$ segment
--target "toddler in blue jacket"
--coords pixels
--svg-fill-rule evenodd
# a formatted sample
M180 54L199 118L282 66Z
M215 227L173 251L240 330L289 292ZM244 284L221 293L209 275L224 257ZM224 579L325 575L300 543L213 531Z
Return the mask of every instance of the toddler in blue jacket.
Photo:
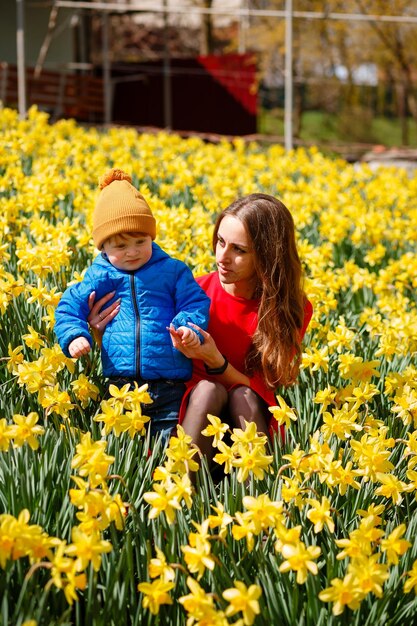
M105 328L102 340L101 355L104 376L120 387L128 382L142 384L148 383L148 390L153 402L146 406L146 414L151 417L151 434L161 433L166 439L177 422L178 413L185 387L184 382L192 375L192 362L173 347L167 328L172 324L181 335L184 343L190 346L196 345L200 337L188 324L192 323L207 329L210 300L194 279L190 270L182 261L172 258L155 243L156 221L145 199L131 183L131 177L120 169L111 169L100 181L100 192L93 214L93 240L100 253L87 270L83 279L65 290L56 310L55 319L55 332L59 343L66 356L77 358L91 351L92 341L87 319L89 314L89 296L93 291L97 300L110 292L115 292L111 303L120 298L120 310Z

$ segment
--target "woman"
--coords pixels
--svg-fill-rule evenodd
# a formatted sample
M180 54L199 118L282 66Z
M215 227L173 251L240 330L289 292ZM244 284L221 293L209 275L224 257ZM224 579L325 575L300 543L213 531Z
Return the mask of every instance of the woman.
M210 439L200 434L207 424L207 414L221 416L234 426L243 427L245 420L256 423L258 431L267 432L272 417L267 408L276 404L274 392L278 385L291 385L297 377L301 352L301 341L312 315L312 307L302 288L302 268L296 248L294 222L288 209L277 199L270 195L255 193L237 200L221 213L214 228L213 241L217 270L196 280L211 299L208 333L197 327L204 339L204 343L194 348L184 346L178 334L171 327L170 332L174 346L184 354L193 359L193 378L188 382L180 413L180 420L184 429L204 455L210 458L213 450ZM104 305L103 299L91 308L90 323L95 328L103 327L116 315L111 306L100 313L100 305Z

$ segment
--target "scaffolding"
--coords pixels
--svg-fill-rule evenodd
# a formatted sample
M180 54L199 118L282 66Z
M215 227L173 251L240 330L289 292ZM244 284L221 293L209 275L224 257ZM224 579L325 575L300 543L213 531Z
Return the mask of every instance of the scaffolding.
M286 150L293 149L293 130L292 126L293 96L292 53L293 47L293 19L357 21L368 22L417 24L417 16L371 15L360 13L352 13L309 11L294 11L292 0L285 0L285 10L265 9L254 9L247 6L233 7L203 7L180 5L171 6L164 0L159 4L151 4L138 0L130 2L105 2L98 0L53 0L49 2L36 2L37 7L41 5L51 7L51 14L48 30L40 56L41 62L50 38L57 11L61 8L92 10L100 11L103 15L103 64L105 124L111 124L111 69L109 59L109 34L108 17L109 13L144 13L161 14L166 22L169 16L175 14L180 15L217 16L221 15L238 19L243 24L247 24L250 17L263 17L280 18L285 20L285 58L284 81L284 136ZM16 32L18 84L18 108L20 117L26 117L26 97L24 47L25 34L24 13L24 0L16 0L17 8L17 28ZM165 127L170 128L171 124L170 103L169 56L168 46L165 46L164 57L164 97ZM241 4L247 4L242 0Z

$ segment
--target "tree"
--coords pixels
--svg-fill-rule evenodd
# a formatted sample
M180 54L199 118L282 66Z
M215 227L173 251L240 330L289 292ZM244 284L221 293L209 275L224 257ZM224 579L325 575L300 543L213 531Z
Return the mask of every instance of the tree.
M338 37L342 42L345 30L343 23L330 25L328 21L293 18L293 68L292 72L294 79L294 135L300 135L303 109L303 90L306 85L316 85L323 82L337 83L333 68L340 62L336 43ZM251 18L248 40L251 49L257 52L259 63L259 80L273 87L283 86L284 80L285 46L285 17L256 16ZM321 0L299 0L294 2L293 11L323 12L330 9L329 3ZM331 88L324 91L321 87L318 104L323 104L323 99L327 108L331 106L329 99L336 99L336 91ZM269 9L285 10L284 1L272 0L268 4ZM252 0L250 8L261 9L266 8L261 0Z
M372 20L370 27L374 36L374 45L371 52L374 60L382 70L384 77L392 76L396 89L399 116L401 120L402 132L402 144L409 144L408 121L407 123L408 114L412 115L413 119L417 124L417 100L414 82L416 78L415 70L417 59L417 50L415 45L417 24L384 23ZM370 15L383 15L387 4L381 0L355 0L356 4L362 13ZM417 17L416 3L411 0L395 0L389 4L392 14Z
M314 91L318 106L340 113L340 119L346 117L348 126L353 118L358 123L358 110L364 117L367 112L359 100L359 88L356 78L357 69L366 64L375 64L381 81L391 80L395 87L398 114L402 122L402 140L404 144L408 143L407 113L411 113L417 123L417 102L414 84L416 76L413 69L417 62L417 49L415 45L416 25L396 22L348 20L325 18L330 13L353 13L367 15L382 15L417 16L417 8L414 0L393 0L388 3L384 0L293 0L293 10L295 14L300 11L321 14L319 19L294 16L293 23L294 128L301 130L301 115L303 111L302 85L309 85L310 96ZM284 82L285 40L285 29L284 18L256 16L251 18L248 40L252 50L258 54L260 79L274 86ZM284 0L251 0L251 8L258 9L266 8L284 10ZM337 76L342 68L345 74L342 82Z

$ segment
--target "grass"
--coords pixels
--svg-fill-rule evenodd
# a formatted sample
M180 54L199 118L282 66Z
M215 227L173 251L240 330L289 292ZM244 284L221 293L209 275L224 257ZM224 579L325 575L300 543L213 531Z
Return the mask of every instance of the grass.
M299 139L303 141L315 143L349 142L381 144L388 147L401 146L401 124L399 119L391 119L384 117L378 117L370 118L367 112L361 111L338 115L316 111L305 111L302 117L302 125ZM284 136L284 113L282 109L274 109L269 111L263 109L258 118L258 132L262 134ZM417 147L417 125L409 118L409 147Z

